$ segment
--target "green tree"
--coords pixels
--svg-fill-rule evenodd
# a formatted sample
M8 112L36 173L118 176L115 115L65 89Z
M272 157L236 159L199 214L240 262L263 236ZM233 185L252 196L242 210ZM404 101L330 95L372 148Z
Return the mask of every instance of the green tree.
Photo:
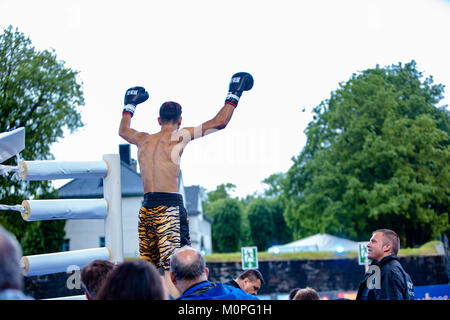
M285 181L286 175L285 173L280 172L271 175L263 180L262 183L268 185L268 188L264 191L264 195L267 197L277 197L282 195L283 191L283 182Z
M380 227L391 228L399 233L403 245L421 244L448 230L448 215L450 187L449 113L445 107L436 107L443 96L443 85L433 83L432 76L422 81L423 75L415 68L417 64L413 61L404 65L400 64L384 68L377 67L353 75L314 110L314 118L305 131L307 138L307 143L288 172L285 180L283 198L286 208L285 215L296 236L305 236L318 232L325 232L362 240L370 238L370 232Z
M26 127L25 149L20 154L21 158L28 160L46 160L53 159L50 149L51 144L63 137L63 129L67 128L72 132L83 125L77 107L84 105L82 86L78 78L78 72L65 67L65 62L58 60L54 51L39 51L34 48L30 39L10 25L0 36L0 132L8 131L21 127ZM38 243L48 243L40 247L47 251L59 251L61 240L48 242L40 237L46 233L41 230L45 224L50 229L55 228L64 228L63 223L50 221L42 222L25 223L17 212L7 212L0 215L0 223L15 234L24 247L24 253L29 251L26 243L30 243L39 239ZM13 180L9 177L0 177L0 195L1 203L13 205L20 203L25 199L54 194L50 181L37 181L25 182ZM14 158L3 163L9 165L16 165ZM23 243L22 239L35 239ZM52 234L62 234L53 230Z
M215 201L221 199L231 198L229 192L234 190L237 187L233 184L231 183L227 183L225 184L217 185L216 190L207 193L207 198L210 203Z
M260 251L267 250L272 245L285 243L291 240L291 231L287 225L283 215L284 209L279 199L269 199L260 197L256 199L246 208L249 224L251 237L253 245L256 245Z
M258 198L256 194L251 194L253 195L248 195L244 198L240 199L240 203L242 210L242 215L241 222L242 220L241 241L241 246L253 246L255 245L253 240L251 234L250 224L248 216L248 212L247 208L254 200Z
M241 236L241 228L242 220L241 222L242 212L238 199L232 199L226 198L224 199L219 199L211 203L208 213L214 220L212 227L212 244L214 252L234 252L239 251L240 240Z
M220 199L227 199L231 198L229 192L234 190L236 186L234 184L230 183L225 183L227 184L221 184L217 186L215 190L207 192L206 193L206 198L202 203L203 208L206 213L208 210L209 205L213 202ZM204 189L203 192L205 192Z
M271 243L274 233L274 224L271 207L270 206L267 199L263 198L258 198L251 203L247 208L250 231L251 236L253 244L261 251L267 250Z
M285 209L281 197L278 197L273 199L269 199L269 204L272 212L273 226L273 236L271 241L271 245L278 244L284 244L288 242L292 241L292 230L288 225L285 218L284 213Z

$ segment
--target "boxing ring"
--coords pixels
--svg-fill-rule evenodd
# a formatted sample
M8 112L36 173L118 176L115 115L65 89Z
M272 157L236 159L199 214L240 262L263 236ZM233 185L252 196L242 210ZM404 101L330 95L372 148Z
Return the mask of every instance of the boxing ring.
M22 127L13 131L0 134L0 163L14 156L17 157L18 166L10 166L0 165L0 174L5 176L13 172L13 179L19 179L23 181L36 181L79 178L103 178L103 199L79 199L25 200L19 205L0 205L0 210L11 210L20 212L24 221L95 219L104 219L105 247L35 255L23 256L21 260L24 276L35 276L62 272L66 272L70 266L77 266L80 270L95 259L107 260L117 263L123 262L123 244L121 198L120 158L118 154L110 154L104 155L101 161L83 161L79 162L63 161L22 161L18 155L24 147L24 131ZM79 295L63 299L80 299Z

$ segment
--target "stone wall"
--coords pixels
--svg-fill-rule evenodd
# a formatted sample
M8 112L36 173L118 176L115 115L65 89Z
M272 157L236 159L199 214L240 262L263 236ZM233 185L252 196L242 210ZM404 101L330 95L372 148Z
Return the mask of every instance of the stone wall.
M364 266L358 265L357 259L331 259L329 260L301 260L279 261L265 261L259 262L259 269L265 280L265 282L258 294L283 293L288 293L292 288L309 286L319 291L356 291L362 279L365 271ZM402 257L399 259L406 271L410 274L415 285L418 286L440 284L449 282L445 260L445 256L427 256L425 257ZM241 267L241 263L212 263L207 265L210 270L210 274L209 278L211 281L224 282L236 277L242 272Z
M266 282L258 293L263 295L277 293L288 293L292 288L309 286L319 291L356 291L364 273L364 266L359 266L356 259L332 259L328 260L301 260L279 261L259 261L259 268ZM445 260L445 256L424 256L420 257L401 257L400 262L411 276L414 283L417 286L441 284L449 282ZM59 273L57 274L25 278L25 292L37 299L41 299L75 295L80 295L84 293L81 289L67 289L67 282L71 274ZM207 263L210 271L209 279L213 282L225 282L238 276L242 271L240 262L229 262L225 263Z

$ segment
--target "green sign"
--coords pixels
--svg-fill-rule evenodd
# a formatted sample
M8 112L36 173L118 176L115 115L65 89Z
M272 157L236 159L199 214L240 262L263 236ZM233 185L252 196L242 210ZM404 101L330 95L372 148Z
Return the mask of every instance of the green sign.
M258 269L258 264L257 247L242 247L241 249L242 263L242 268L243 270L252 269Z
M367 246L368 242L358 242L358 259L359 265L367 265L371 263L371 261L368 257L368 251Z

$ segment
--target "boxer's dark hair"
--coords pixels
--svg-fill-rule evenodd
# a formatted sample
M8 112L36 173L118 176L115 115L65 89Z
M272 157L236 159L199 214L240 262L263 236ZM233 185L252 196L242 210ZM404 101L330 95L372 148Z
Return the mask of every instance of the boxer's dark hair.
M171 101L162 104L159 113L162 124L166 124L171 123L173 124L177 122L180 117L181 117L182 109L181 105L175 102Z

